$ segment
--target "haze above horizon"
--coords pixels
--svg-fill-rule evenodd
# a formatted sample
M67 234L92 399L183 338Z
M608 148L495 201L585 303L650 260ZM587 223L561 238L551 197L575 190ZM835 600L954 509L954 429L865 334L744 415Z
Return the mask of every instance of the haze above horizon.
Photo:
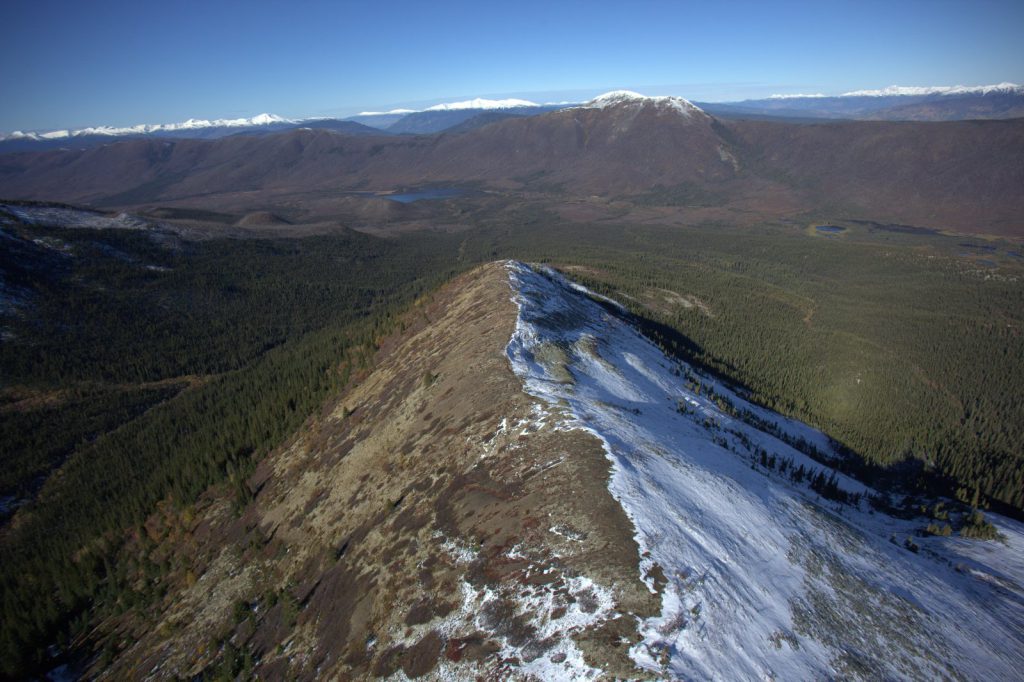
M516 97L540 102L585 100L607 90L622 88L707 101L727 101L796 93L832 94L891 86L976 85L1024 81L1024 53L1016 27L1024 25L1024 4L1015 1L961 2L755 3L560 3L557 7L531 0L500 8L459 1L436 6L396 1L385 10L368 3L200 3L189 0L168 9L120 1L92 3L18 1L7 7L8 38L0 46L0 90L5 96L0 131L172 122L192 118L235 118L270 112L289 118L351 115L366 110L414 109L464 99Z

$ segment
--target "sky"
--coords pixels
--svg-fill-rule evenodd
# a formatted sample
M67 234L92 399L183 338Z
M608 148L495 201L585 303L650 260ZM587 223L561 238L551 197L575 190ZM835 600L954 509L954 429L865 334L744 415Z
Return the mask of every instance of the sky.
M780 93L810 92L831 94L892 85L977 85L1004 82L1024 83L1024 0L921 1L873 0L646 2L642 0L573 2L518 0L514 2L301 1L195 2L5 0L2 10L3 37L0 46L0 131L177 122L190 118L237 118L268 112L290 118L336 116L407 106L412 108L476 97L521 97L535 101L579 101L612 89L626 88L652 95L673 94L700 101L731 101Z

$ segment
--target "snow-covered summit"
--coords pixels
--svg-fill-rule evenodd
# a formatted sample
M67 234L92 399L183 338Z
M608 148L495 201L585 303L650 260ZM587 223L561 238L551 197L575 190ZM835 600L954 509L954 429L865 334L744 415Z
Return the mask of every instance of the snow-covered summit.
M444 111L470 109L504 109L526 107L536 107L541 106L534 102L526 100L513 98L494 100L482 98L475 98L475 99L457 102L438 104L427 108L425 111Z
M199 119L191 118L183 122L160 124L139 124L125 127L107 126L99 126L70 130L66 129L43 132L32 132L14 131L3 139L17 140L21 139L44 140L71 138L82 136L103 135L108 136L141 135L162 132L187 131L222 127L227 128L255 127L281 123L289 123L296 122L273 114L263 113L250 118L222 119Z
M474 110L478 109L485 110L533 107L540 107L540 104L524 99L509 98L497 100L482 98L476 98L469 100L437 104L423 109L398 108L387 111L367 111L361 112L356 116L390 116L424 112L425 111L443 111Z
M386 111L364 111L355 115L358 116L387 116L402 115L411 113L415 113L419 110L412 109L399 108Z
M672 96L648 96L628 90L617 90L605 93L581 105L581 108L603 109L608 107L624 105L629 106L642 106L651 104L659 107L670 108L687 117L695 113L703 113L701 109L682 97Z

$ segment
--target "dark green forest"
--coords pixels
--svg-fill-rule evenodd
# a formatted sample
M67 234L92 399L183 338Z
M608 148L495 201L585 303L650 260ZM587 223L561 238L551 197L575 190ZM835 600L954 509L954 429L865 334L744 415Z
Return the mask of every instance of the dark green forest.
M521 208L484 217L475 230L454 233L422 232L385 239L351 231L301 238L183 240L170 234L29 226L7 218L0 261L6 289L19 303L2 318L0 422L0 496L28 501L0 528L1 656L4 675L24 674L46 664L46 646L82 635L99 619L135 604L113 561L127 536L163 501L184 508L213 485L249 495L245 481L259 461L373 362L375 349L415 300L478 263L505 257L548 262L684 338L675 351L743 387L760 403L821 428L863 460L882 468L917 461L911 471L941 478L966 502L973 494L1002 510L1024 509L1024 407L1018 397L1024 384L1022 260L1003 250L980 261L957 237L893 232L861 225L834 239L815 235L800 225L665 227L565 224L546 211Z
M3 264L8 275L26 295L28 311L9 318L0 364L5 381L3 424L3 495L31 495L46 472L63 461L59 476L49 476L36 497L1 533L4 559L0 571L3 595L0 655L7 675L35 668L43 662L43 649L63 632L83 627L116 606L118 594L110 567L124 530L143 521L161 499L186 506L208 487L226 482L239 488L260 458L293 431L356 371L370 367L376 341L392 329L397 314L423 293L432 290L453 274L454 250L445 240L410 238L395 242L353 233L296 240L215 240L164 245L138 232L41 229L17 224L6 229L22 241L5 253L19 260ZM35 270L25 267L40 232L71 255L58 258L40 247ZM17 398L50 392L52 399L26 409Z

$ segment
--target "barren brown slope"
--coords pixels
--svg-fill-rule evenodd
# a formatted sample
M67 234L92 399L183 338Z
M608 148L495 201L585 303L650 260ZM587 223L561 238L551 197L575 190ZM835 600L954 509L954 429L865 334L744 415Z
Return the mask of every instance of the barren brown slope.
M988 232L1020 236L1024 231L1024 119L1001 121L897 122L841 122L801 125L761 121L729 121L724 124L732 140L755 174L772 178L801 193L806 203L839 209L855 217L880 219L971 232Z
M412 314L406 332L383 343L376 369L264 462L250 483L259 492L239 517L226 500L211 493L175 540L164 540L177 555L192 557L192 567L168 594L154 623L130 619L105 626L127 647L102 674L106 679L191 677L237 651L251 655L257 675L270 679L364 679L402 672L411 677L449 672L464 678L508 679L523 676L524 666L546 666L549 673L583 661L621 676L638 677L626 652L636 637L636 615L651 616L658 604L640 580L632 526L607 489L608 464L599 442L585 432L554 430L547 408L522 392L504 353L517 316L504 266L492 263L457 279ZM609 618L609 602L622 617Z
M570 109L534 117L511 119L464 134L412 137L351 137L318 130L301 130L268 136L178 141L142 140L128 141L88 150L0 156L0 192L1 196L131 204L240 192L370 188L385 189L408 183L485 181L505 186L518 186L525 177L583 192L635 192L660 184L724 180L733 177L733 165L719 153L720 143L707 116L687 118L661 108L619 106L606 109Z
M543 185L562 186L571 192L592 194L644 192L654 186L694 182L721 182L735 178L735 171L724 144L714 129L714 119L699 112L687 117L668 107L622 104L601 109L571 108L538 116L510 119L460 135L445 135L438 140L438 149L425 159L428 165L422 165L423 178L438 176L452 180L467 176L496 182L536 181Z

